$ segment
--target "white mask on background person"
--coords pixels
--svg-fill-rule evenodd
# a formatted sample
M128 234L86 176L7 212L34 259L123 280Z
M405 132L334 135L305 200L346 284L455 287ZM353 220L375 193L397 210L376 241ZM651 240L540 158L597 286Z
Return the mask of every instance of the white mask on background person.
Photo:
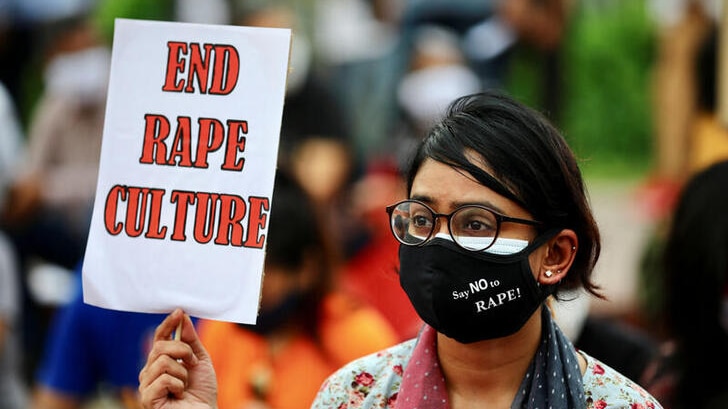
M108 86L111 58L111 51L106 47L98 46L69 53L64 53L54 57L45 70L44 75L46 93L53 95L79 99L82 103L97 103L105 100Z
M399 104L408 115L414 119L419 126L426 129L439 119L449 104L457 97L474 93L480 91L480 81L477 75L469 68L460 64L452 64L429 67L410 72L403 77L397 89L397 96Z
M413 34L413 42L410 60L410 70L401 78L396 91L397 102L404 112L413 120L415 127L421 130L428 129L441 117L451 102L458 97L481 91L481 82L478 76L466 63L461 48L461 40L454 30L437 25L428 24L417 28Z

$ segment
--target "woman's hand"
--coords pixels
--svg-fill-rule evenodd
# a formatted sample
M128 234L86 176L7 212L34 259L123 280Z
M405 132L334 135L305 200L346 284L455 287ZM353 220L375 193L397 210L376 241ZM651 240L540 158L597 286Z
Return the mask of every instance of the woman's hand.
M203 409L216 408L217 384L214 370L210 357L201 342L188 315L177 309L168 316L156 329L153 344L146 363L139 376L139 390L143 409L199 408ZM173 340L173 334L181 322L181 340Z

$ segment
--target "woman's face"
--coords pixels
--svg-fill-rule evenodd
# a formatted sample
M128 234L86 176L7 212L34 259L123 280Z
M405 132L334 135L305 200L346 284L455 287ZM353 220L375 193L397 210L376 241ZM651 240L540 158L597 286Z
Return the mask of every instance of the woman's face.
M420 200L432 208L436 213L449 214L459 207L465 204L477 204L485 206L507 216L526 219L532 219L531 215L524 209L514 202L502 196L478 182L470 175L463 171L459 171L446 164L430 159L426 159L421 166L413 180L410 198ZM533 227L516 223L505 222L501 225L499 236L530 241L536 237L537 233ZM440 218L436 233L449 233L447 224L444 218ZM539 271L534 262L538 257L538 250L531 254L533 272Z
M532 219L531 215L524 209L512 201L496 193L489 188L481 184L466 172L457 170L448 165L436 161L432 159L426 159L415 176L409 198L420 200L439 213L448 214L464 204L480 204L492 209L504 215L519 218ZM537 233L532 227L515 223L503 223L498 236L531 241ZM447 233L446 223L441 218L438 233Z

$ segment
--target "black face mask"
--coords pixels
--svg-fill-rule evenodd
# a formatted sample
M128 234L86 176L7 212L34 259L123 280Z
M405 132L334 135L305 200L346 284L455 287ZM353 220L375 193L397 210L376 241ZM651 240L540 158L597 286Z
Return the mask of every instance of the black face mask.
M552 237L553 233L540 236L520 252L510 255L496 255L483 252L470 252L459 247L452 241L437 237L422 247L400 246L400 283L420 317L429 325L439 332L462 343L468 343L507 336L517 332L543 302L554 291L554 286L541 287L533 276L528 259L529 254Z
M252 331L262 336L268 335L288 322L294 315L300 304L302 296L297 292L293 292L288 295L278 304L269 308L261 308L258 315L255 325L245 324L237 324L243 328Z

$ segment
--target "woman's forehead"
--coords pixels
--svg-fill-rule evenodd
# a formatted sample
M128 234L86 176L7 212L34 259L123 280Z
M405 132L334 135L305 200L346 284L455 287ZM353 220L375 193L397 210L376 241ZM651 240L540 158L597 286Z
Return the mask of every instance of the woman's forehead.
M464 155L467 160L473 164L479 167L484 171L492 176L492 172L490 167L485 159L483 155L470 148L465 148Z
M504 213L510 213L518 207L515 203L486 186L480 182L468 172L428 158L423 162L414 179L410 196L438 208L439 212L448 209L453 209L463 204L482 204Z

